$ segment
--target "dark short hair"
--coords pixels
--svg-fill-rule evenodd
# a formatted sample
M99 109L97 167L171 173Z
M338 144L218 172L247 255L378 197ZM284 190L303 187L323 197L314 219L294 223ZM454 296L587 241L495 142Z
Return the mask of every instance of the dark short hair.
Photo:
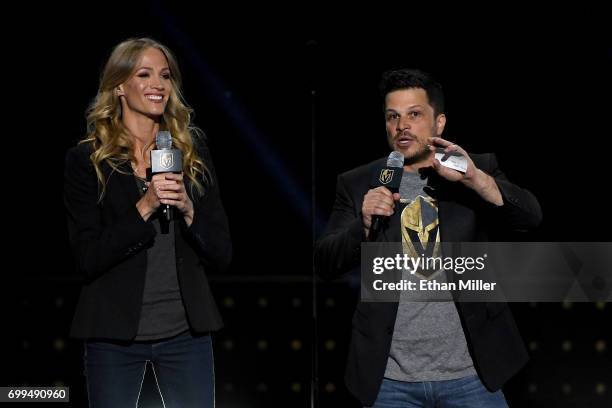
M386 96L391 92L398 90L413 88L420 88L424 89L427 95L429 103L433 108L435 116L444 112L444 96L442 86L435 80L431 74L415 69L401 69L388 71L383 74L379 87L380 93L384 103Z

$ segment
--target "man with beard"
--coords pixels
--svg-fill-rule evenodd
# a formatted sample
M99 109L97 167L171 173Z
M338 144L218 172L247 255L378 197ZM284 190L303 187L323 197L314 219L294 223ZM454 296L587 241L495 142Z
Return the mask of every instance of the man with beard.
M319 275L325 278L335 278L356 268L360 262L360 245L370 238L373 216L391 217L398 212L377 236L376 241L402 241L403 245L425 246L429 243L482 241L487 239L487 226L499 225L512 230L525 230L537 226L541 219L540 205L531 193L509 182L499 169L494 154L469 154L460 147L441 138L446 122L442 88L429 74L416 70L403 69L384 73L380 87L390 148L405 155L404 172L398 194L384 187L370 188L372 173L384 166L384 158L344 173L338 177L336 199L327 230L315 246L315 264ZM508 407L500 387L526 363L528 357L510 311L505 303L409 302L400 297L399 302L359 302L355 311L345 379L349 389L363 405L377 407ZM435 158L436 148L443 148L445 161L452 154L461 154L468 162L464 173L445 166ZM399 200L406 206L400 210Z

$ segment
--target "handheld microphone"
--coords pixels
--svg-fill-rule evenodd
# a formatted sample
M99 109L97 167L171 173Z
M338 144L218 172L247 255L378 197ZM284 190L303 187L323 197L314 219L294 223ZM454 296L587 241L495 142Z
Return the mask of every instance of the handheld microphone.
M390 190L392 194L398 192L403 174L404 156L401 152L394 151L389 154L386 166L378 170L374 173L370 184L372 188L383 186ZM380 215L373 215L369 235L369 241L374 241L378 235L382 227L384 222L387 217Z
M156 149L151 151L151 175L170 172L177 173L182 172L182 152L177 149L172 149L172 137L169 131L159 131L156 136ZM167 222L170 222L172 218L171 213L171 206L167 204L162 207L162 211Z

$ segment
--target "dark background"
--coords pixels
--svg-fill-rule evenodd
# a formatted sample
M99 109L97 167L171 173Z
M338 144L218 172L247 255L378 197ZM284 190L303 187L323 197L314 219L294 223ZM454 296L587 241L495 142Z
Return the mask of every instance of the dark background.
M185 98L196 111L195 121L208 135L233 235L235 254L230 273L210 278L227 327L214 337L217 402L219 407L310 406L315 343L319 407L358 406L345 389L342 381L352 309L357 298L354 280L316 284L317 324L313 323L312 243L325 226L334 198L335 179L339 173L388 154L377 86L381 73L390 68L417 67L434 73L446 90L448 123L444 136L473 152L496 152L508 178L536 193L545 212L543 226L523 239L547 241L610 241L609 190L612 45L597 10L461 10L471 17L459 18L452 9L442 21L439 12L392 7L364 10L355 18L347 10L296 6L291 10L231 7L219 11L193 5L155 2L131 5L104 3L92 9L76 6L33 7L6 15L12 26L4 28L5 105L4 136L12 168L4 176L4 305L3 355L0 370L1 386L70 386L72 406L86 406L80 342L66 338L80 285L69 251L62 202L63 157L67 149L85 134L84 110L96 93L100 71L113 46L128 37L151 36L173 49L182 68ZM504 389L512 407L604 407L612 405L611 305L607 304L512 304L512 308L533 360ZM161 406L148 376L140 403L144 407Z

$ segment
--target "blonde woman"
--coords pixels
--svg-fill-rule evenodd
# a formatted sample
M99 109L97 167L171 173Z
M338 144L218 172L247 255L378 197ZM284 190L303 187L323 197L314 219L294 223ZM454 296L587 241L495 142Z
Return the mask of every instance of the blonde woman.
M207 273L226 270L231 258L231 245L228 226L209 152L198 130L191 123L191 110L182 99L180 75L176 60L168 48L150 38L125 40L114 48L104 68L98 92L87 113L88 130L84 140L68 151L66 158L64 195L71 243L78 268L85 277L71 331L73 337L85 339L85 367L90 407L134 407L137 403L147 361L151 363L165 407L214 406L214 372L210 333L220 328L222 323L207 281ZM174 148L181 150L183 157L183 173L163 173L147 178L151 150L155 148L155 135L162 130L171 132ZM174 209L174 219L165 225L160 209L168 204Z

